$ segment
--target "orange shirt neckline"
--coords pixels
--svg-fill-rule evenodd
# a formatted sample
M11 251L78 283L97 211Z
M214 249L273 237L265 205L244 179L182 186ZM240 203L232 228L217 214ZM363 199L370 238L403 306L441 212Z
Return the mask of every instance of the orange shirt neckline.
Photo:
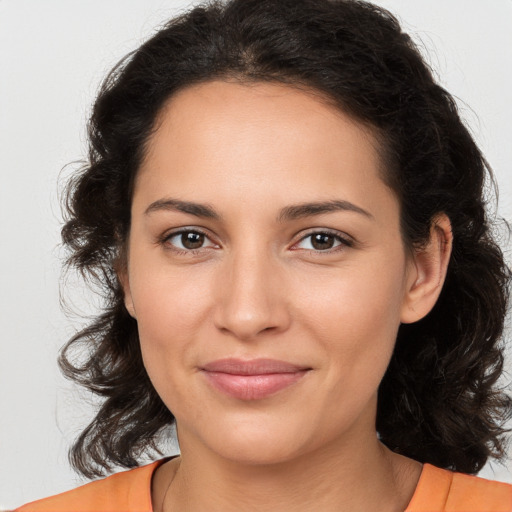
M449 494L452 481L453 473L436 467L424 462L419 479L412 497L404 512L425 512L424 506L427 505L429 510L444 510ZM149 512L153 512L151 493L151 483L153 475L157 468L174 457L169 457L155 462L146 466L150 478L140 479L141 484L145 485L145 489L141 488L133 489L134 496L137 496L139 505L150 503L149 509L143 508ZM149 486L146 484L149 480Z
M445 506L448 498L452 481L453 473L436 467L430 464L424 463L419 479L412 497L404 512L426 512L424 506L428 506L428 511L435 510L445 510ZM153 512L151 492L151 484L154 473L160 466L175 457L169 457L157 461L139 469L142 470L147 469L147 477L139 479L140 486L133 486L130 490L130 509Z

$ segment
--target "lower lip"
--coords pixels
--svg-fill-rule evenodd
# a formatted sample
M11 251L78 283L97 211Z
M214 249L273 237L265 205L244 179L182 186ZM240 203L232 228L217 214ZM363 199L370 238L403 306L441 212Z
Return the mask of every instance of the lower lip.
M304 377L308 370L294 372L252 375L239 375L217 372L204 371L205 376L211 385L216 389L229 396L242 400L257 400L265 398L274 394L296 383Z

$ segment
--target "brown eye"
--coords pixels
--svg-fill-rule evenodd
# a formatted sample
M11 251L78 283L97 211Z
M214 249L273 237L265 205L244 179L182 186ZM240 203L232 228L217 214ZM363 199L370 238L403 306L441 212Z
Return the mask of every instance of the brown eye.
M317 231L304 236L294 247L297 249L304 249L315 252L331 252L330 249L335 250L338 248L349 247L353 247L353 242L349 239L335 233L331 233L327 231Z
M163 239L164 243L174 249L183 252L216 247L216 245L211 241L207 235L201 232L192 230L185 230L183 231L176 232L168 236Z
M318 233L311 235L311 244L315 250L325 250L330 249L334 246L335 242L335 237L332 235L324 233Z
M190 232L186 232L181 234L181 243L185 249L196 249L202 247L204 243L205 237L202 233Z

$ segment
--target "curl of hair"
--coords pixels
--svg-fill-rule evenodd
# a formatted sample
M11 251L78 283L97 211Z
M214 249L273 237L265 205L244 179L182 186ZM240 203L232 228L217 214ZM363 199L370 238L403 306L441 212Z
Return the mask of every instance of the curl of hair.
M130 227L130 205L135 176L159 112L166 101L180 89L209 80L236 80L243 83L277 82L315 92L347 114L371 127L379 140L384 164L383 178L400 199L402 231L405 247L420 249L427 240L436 216L443 211L451 220L454 242L446 282L435 308L421 321L400 327L393 357L379 389L377 427L381 440L392 449L417 460L468 473L476 473L490 456L500 459L504 454L504 421L510 416L511 399L496 386L503 367L503 348L500 343L507 308L511 274L492 235L484 198L486 177L492 177L489 167L461 120L452 97L437 84L415 45L389 12L359 0L235 0L224 2L212 0L174 18L137 50L120 62L102 84L89 125L90 150L87 166L69 184L67 192L67 221L61 233L69 254L68 264L103 286L106 308L96 320L66 343L59 360L64 374L105 399L95 418L78 439L69 454L74 468L88 477L100 475L116 466L135 467L142 453L158 447L158 435L175 420L158 396L142 364L136 321L127 313L116 271L124 264L124 246ZM84 351L89 355L85 364L72 363L71 353Z

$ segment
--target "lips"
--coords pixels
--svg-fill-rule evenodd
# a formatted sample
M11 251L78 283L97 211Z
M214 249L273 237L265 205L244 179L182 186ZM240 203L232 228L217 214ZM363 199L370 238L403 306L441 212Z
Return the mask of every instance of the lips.
M256 359L247 361L229 358L211 362L203 366L201 370L208 382L214 389L234 398L242 400L259 400L270 396L300 381L311 368L300 366L283 361L268 359Z

